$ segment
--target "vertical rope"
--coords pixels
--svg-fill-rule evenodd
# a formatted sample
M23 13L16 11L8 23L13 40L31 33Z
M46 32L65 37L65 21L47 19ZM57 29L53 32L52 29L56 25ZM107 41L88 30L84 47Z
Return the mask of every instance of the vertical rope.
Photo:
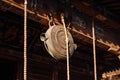
M110 75L109 80L112 80L112 76L111 77Z
M95 45L96 47L95 40L95 34L94 21L94 17L92 20L92 30L93 42L93 53L94 65L94 80L97 80L97 75L96 62L96 49Z
M70 73L69 70L70 72L69 65L69 57L68 44L68 40L67 31L65 25L64 19L64 15L61 15L61 17L64 29L66 40L66 49L67 61L67 80L70 80Z
M24 0L24 80L27 80L27 0Z

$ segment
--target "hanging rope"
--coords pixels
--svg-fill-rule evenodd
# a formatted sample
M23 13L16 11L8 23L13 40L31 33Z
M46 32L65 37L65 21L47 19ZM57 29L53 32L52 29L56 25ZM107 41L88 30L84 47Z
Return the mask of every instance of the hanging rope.
M93 42L93 53L94 65L94 80L97 80L97 75L96 62L96 49L95 45L96 47L95 40L95 35L94 22L94 17L92 20L92 30Z
M70 72L69 65L69 57L68 44L68 39L67 32L64 19L64 15L62 14L61 13L61 18L63 25L65 34L66 40L66 49L67 61L67 80L70 80L70 73L69 70Z
M24 80L27 80L27 0L24 0Z

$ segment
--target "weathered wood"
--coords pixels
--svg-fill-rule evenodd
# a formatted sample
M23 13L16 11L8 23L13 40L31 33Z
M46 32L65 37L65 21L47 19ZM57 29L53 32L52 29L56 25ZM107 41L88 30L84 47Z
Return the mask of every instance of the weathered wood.
M102 48L103 48L103 50L106 50L110 52L118 55L119 53L120 55L120 47L118 43L117 44L115 40L111 40L112 38L113 37L109 38L104 38L107 37L108 37L112 36L107 34L107 36L106 35L106 34L105 32L104 37L98 36L99 38L96 40L98 44L96 45L98 46ZM28 18L41 23L45 25L47 25L49 19L47 15L45 13L44 15L40 14L40 12L35 11L37 12L35 12L29 9L27 10L28 14ZM11 6L13 6L9 9L5 8L8 10L12 12L16 13L20 15L23 15L23 10L24 8L23 4L16 3L15 1L11 0L3 0L1 1L5 3L4 4ZM82 30L79 30L75 28L71 30L76 33L80 36L82 40L87 42L93 44L91 43L92 39L91 33L86 30L84 32L82 28ZM85 10L82 12L87 12L87 14L92 16L93 16L95 12L94 13L93 10L88 7L81 4L79 5L75 4L75 2L72 3L79 8L81 8ZM115 26L116 24L112 22L108 22L110 21L108 20L105 22L109 21L107 22L112 24L109 25ZM56 18L55 21L57 24L60 24ZM105 47L107 49L104 49ZM92 12L90 12L91 10ZM113 28L115 27L111 27ZM89 11L89 14L88 13Z
M52 79L52 69L54 65L55 60L52 58L47 57L39 56L35 54L29 54L28 57L28 76L30 75L33 79L37 77L34 77L38 75L42 76L43 74L43 78L45 75L47 79L48 76L46 75L50 75ZM23 69L22 65L23 57L23 52L21 52L15 51L10 49L0 48L1 53L0 58L6 59L10 60L8 59L15 61L17 61L18 65L19 63L18 68L19 68L17 74L18 72L17 78L21 78L19 79L22 80L21 76L22 77L23 77L22 73L24 71L22 71ZM88 75L92 76L89 71L79 67L74 67L76 66L71 65L70 69L72 74L77 74L81 75L85 74L83 75L90 74ZM58 72L60 72L60 76L62 74L66 74L66 63L59 62L57 65L58 65L57 68L58 68Z
M92 8L91 4L87 3L90 5L84 5L83 3L84 1L80 3L77 3L80 1L77 0L73 1L75 0L71 0L72 5L78 8L82 11L90 16L94 17L102 22L116 30L119 29L120 25L112 20L106 17L99 12L96 11L92 9ZM100 15L106 18L105 20L101 20L98 18L96 17L99 15Z
M104 78L108 78L112 76L120 75L120 69L117 70L108 72L102 74L103 79Z

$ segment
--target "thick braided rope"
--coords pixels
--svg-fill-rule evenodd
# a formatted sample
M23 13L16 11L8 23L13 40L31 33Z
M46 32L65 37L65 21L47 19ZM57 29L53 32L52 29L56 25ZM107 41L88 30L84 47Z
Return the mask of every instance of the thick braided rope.
M27 80L27 0L25 0L24 3L24 80Z
M94 65L94 80L97 80L97 75L96 62L96 49L95 45L96 47L95 40L95 31L94 22L94 18L92 21L92 30L93 42L93 53Z
M67 80L70 80L70 74L69 61L69 57L68 44L68 37L66 28L64 19L64 15L62 14L61 13L61 18L63 25L65 34L66 40L66 49L67 61Z

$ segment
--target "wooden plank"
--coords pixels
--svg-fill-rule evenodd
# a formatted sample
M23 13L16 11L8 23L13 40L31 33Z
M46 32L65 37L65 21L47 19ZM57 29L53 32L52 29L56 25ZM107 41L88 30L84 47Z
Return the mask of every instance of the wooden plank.
M93 10L91 7L92 6L86 6L80 3L77 2L79 1L70 0L72 1L72 5L73 5L79 9L83 12L87 14L92 17L94 17L99 14L101 14L102 16L102 14L98 12ZM108 18L107 19L102 21L101 19L100 21L106 24L116 30L119 29L120 25L112 20ZM103 14L103 16L104 16L104 15ZM98 18L98 20L99 20L99 19Z
M100 39L97 39L97 42L101 44L97 45L98 46L103 47L104 50L104 47L102 46L109 47L109 49L106 49L112 53L117 54L117 55L120 54L120 48L119 44L118 44L114 41L112 40L111 42L108 38L107 40L101 37ZM42 15L38 12L36 13L33 11L29 9L27 11L30 16L27 17L29 18L36 21L40 23L44 23L42 24L47 25L48 21L48 19L47 15ZM24 15L19 12L24 10L24 5L22 4L17 3L12 0L1 0L7 4L12 6L14 7L10 8L10 11L14 12L14 10L18 10L15 12L18 14ZM76 4L76 2L74 1L71 3L82 11L89 15L90 16L94 17L96 15L100 13L93 11L93 9L92 9L88 6L86 6L82 4ZM83 31L78 30L74 28L73 30L72 28L72 31L78 34L80 35L78 36L82 36L82 40L83 40L90 43L90 42L92 39L91 33L88 33L87 30L83 32ZM102 22L106 24L107 24L113 28L113 29L117 30L119 29L119 25L115 23L109 19L106 20ZM55 20L57 21L54 21L58 24L60 24L56 18ZM33 17L37 16L36 17L36 18ZM107 37L106 35L105 37ZM31 16L32 15L34 16ZM86 34L87 33L89 34Z

